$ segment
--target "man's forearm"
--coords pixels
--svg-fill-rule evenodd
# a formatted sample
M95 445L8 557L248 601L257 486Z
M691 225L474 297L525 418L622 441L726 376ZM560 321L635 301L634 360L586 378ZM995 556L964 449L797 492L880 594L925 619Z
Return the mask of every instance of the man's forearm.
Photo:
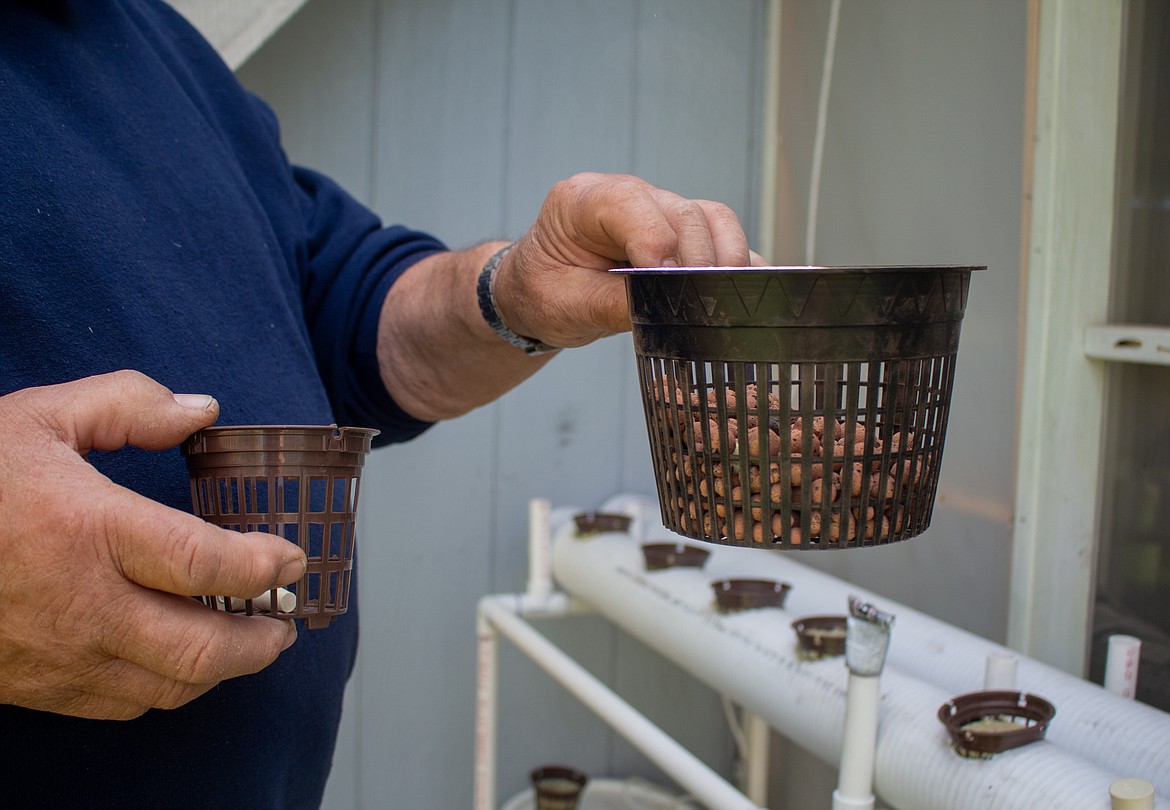
M764 261L750 251L739 220L727 206L707 201L686 199L630 176L583 173L554 184L531 228L499 264L492 288L499 319L515 334L559 347L576 347L631 329L624 280L606 271L622 263L643 267L740 266ZM433 420L457 416L496 398L534 373L548 360L548 355L531 356L496 333L485 319L478 302L477 281L486 262L505 243L489 243L466 251L437 254L414 265L394 284L383 305L378 332L378 356L383 380L399 404L418 419Z
M402 408L417 418L430 421L455 417L490 402L524 380L544 365L552 355L531 356L504 341L484 320L477 301L476 282L485 262L506 243L498 242L481 245L465 251L454 251L430 256L409 269L392 287L381 309L378 334L378 358L383 382Z

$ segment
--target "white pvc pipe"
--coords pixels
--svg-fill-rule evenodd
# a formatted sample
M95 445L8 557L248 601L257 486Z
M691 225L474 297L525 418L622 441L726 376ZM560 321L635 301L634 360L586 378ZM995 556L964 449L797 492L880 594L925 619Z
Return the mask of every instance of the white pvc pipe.
M758 806L612 691L518 616L512 609L514 602L506 597L489 597L480 600L480 616L514 644L533 661L661 768L670 775L696 799L717 810L762 810Z
M888 661L908 673L939 686L954 695L981 690L987 655L992 652L1014 653L1007 648L905 606L863 590L779 554L762 554L752 549L716 549L708 561L708 571L717 576L733 576L746 570L760 576L799 583L789 595L787 606L800 617L840 611L837 606L853 592L872 600L898 616L898 626L891 639ZM1049 727L1047 739L1078 755L1098 762L1121 775L1144 778L1154 783L1159 793L1170 796L1170 715L1146 704L1119 698L1097 685L1017 653L1017 688L1045 698L1057 708L1057 717Z
M277 600L277 613L291 613L296 609L297 601L296 594L284 588L276 588ZM235 613L243 613L248 609L244 598L215 596L215 600L217 609ZM272 591L266 591L251 600L253 611L272 612Z
M552 591L552 580L550 562L551 524L549 500L534 498L529 503L529 574L526 594L536 601L547 599Z
M498 637L493 627L477 614L476 714L475 719L474 788L473 810L496 810L496 753L497 731L498 661Z
M845 714L845 725L837 789L833 793L832 810L873 810L875 801L873 793L873 780L880 691L880 678L875 676L862 676L850 672L848 683Z
M714 609L710 581L728 573L727 566L705 569L673 569L646 574L637 544L619 535L603 535L583 544L560 532L554 540L554 574L565 589L717 691L758 714L774 728L829 764L838 762L843 743L847 671L840 659L807 662L797 659L791 621L810 612L773 608L723 616ZM979 763L952 752L936 711L955 693L909 675L890 662L882 673L881 713L874 771L876 792L898 810L913 810L1059 807L1063 810L1100 810L1101 798L1119 775L1132 775L1131 768L1117 774L1044 740ZM734 573L768 577L769 554L745 550L752 564ZM904 611L877 597L874 602L898 616L894 639L907 635ZM809 585L805 578L785 577L795 585L790 601ZM834 601L837 612L847 595Z
M1018 658L1015 654L994 650L987 653L983 686L984 690L1001 690L1012 691L1016 690Z
M810 184L807 208L806 229L805 262L808 266L814 264L822 169L829 96L833 69L841 2L841 0L832 0L823 61L810 176Z
M1104 678L1104 688L1111 693L1127 699L1133 699L1136 695L1137 680L1139 667L1141 642L1138 638L1128 635L1109 635L1107 643L1107 651Z
M744 778L745 793L753 803L766 807L768 791L770 738L771 729L762 718L752 712L745 712L743 725L747 744Z
M775 254L778 226L776 214L778 198L779 161L781 146L780 121L780 55L782 24L782 0L768 0L766 16L766 56L763 94L761 168L759 175L759 221L757 225L757 238L758 250L767 262L773 263L778 261Z
M1159 795L1170 794L1170 714L1136 701L1123 699L1098 686L928 615L800 563L796 559L811 552L776 553L688 541L711 551L704 570L710 579L750 576L794 583L785 605L796 617L839 613L852 593L897 615L897 626L891 637L887 661L906 673L943 688L951 696L982 690L988 654L998 653L1017 657L1017 688L1045 698L1058 710L1046 739L1121 776L1141 778L1153 783ZM644 525L646 539L678 541L679 536L662 527L656 500L644 496L620 495L602 509L637 514ZM554 564L554 572L559 579L563 568ZM925 537L912 542L930 542Z
M901 810L1037 810L1044 807L1063 810L1101 810L1110 785L1119 775L1045 740L983 760L964 759L954 752L936 714L942 693L936 687L909 680L888 665L882 677L884 693L875 772L875 789L884 802Z

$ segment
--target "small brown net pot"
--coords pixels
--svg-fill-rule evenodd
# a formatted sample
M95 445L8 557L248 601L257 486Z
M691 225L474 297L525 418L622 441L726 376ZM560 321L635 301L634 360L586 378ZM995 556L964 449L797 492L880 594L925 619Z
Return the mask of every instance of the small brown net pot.
M330 426L252 426L204 428L181 445L189 473L194 514L222 528L243 532L257 531L275 534L300 546L307 556L307 572L287 589L295 595L295 606L272 590L262 599L243 600L207 595L203 601L211 608L305 620L309 629L323 628L347 610L355 543L356 514L361 471L377 429Z
M536 810L576 810L581 794L589 780L586 774L576 769L561 765L545 765L530 771L530 780L533 786L536 800Z
M969 265L907 267L631 268L614 271L626 276L640 386L662 517L667 527L684 536L720 544L788 549L843 548L884 544L917 536L930 525L951 401L959 336L972 269Z

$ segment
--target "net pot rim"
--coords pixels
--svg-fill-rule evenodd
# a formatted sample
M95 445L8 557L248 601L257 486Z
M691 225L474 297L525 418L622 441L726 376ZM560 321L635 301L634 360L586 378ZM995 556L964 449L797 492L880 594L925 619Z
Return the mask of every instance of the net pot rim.
M844 265L832 266L810 265L784 265L743 267L739 266L648 267L627 267L611 268L609 272L622 275L649 275L656 274L667 275L740 273L747 274L784 272L788 273L813 272L818 274L831 273L890 273L913 272L968 271L987 270L987 265L948 264L922 265Z
M361 458L370 451L373 438L381 432L373 428L333 425L257 425L211 426L195 432L180 444L180 450L189 463L207 464L206 459L231 455L265 453L307 453L316 458L333 457L321 454L355 454Z
M372 437L378 435L381 431L377 429L351 426L325 425L271 424L252 424L248 425L214 425L200 429L200 433L250 432L254 431L268 433L290 433L303 431L308 432L351 433L361 434L368 433Z

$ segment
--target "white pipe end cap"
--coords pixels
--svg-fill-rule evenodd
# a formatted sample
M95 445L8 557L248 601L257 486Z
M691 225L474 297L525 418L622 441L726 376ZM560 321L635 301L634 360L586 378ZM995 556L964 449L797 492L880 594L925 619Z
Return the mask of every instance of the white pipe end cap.
M1113 810L1153 810L1154 806L1155 791L1152 784L1142 779L1127 778L1118 780L1111 784L1110 789Z
M832 795L832 810L874 810L875 806L875 797L871 794L867 797L863 798L847 797L842 795L839 789L835 789Z

